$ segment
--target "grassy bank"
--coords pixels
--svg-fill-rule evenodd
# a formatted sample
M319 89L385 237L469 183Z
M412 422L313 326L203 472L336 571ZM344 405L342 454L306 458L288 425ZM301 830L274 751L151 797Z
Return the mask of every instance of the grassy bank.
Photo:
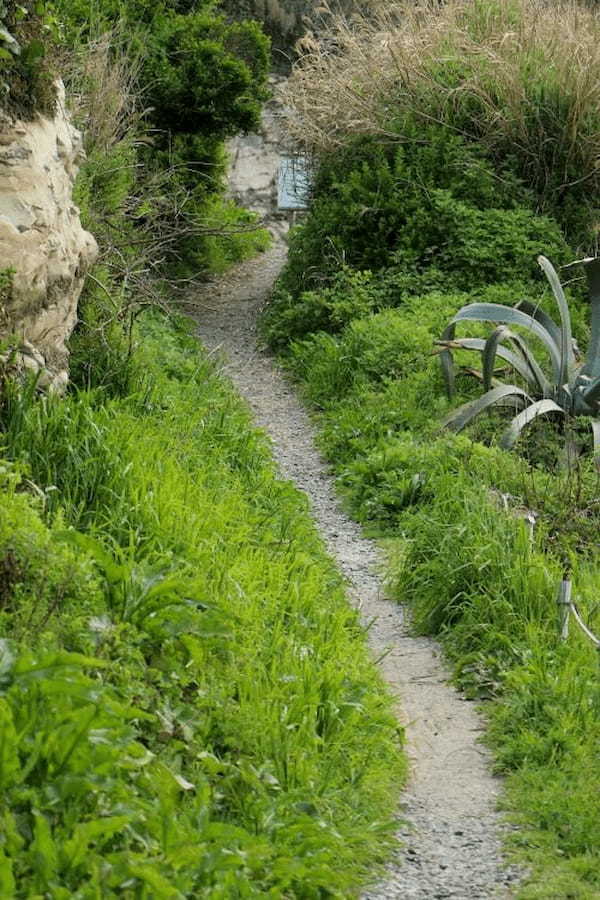
M542 252L559 266L593 249L597 202L596 190L562 176L574 165L584 172L584 157L594 142L596 106L591 88L600 70L591 36L598 24L583 4L499 3L485 1L387 17L378 23L341 23L335 35L336 54L316 46L292 78L289 98L297 113L292 127L316 161L314 200L308 217L292 236L289 262L263 320L264 336L282 356L315 410L323 451L334 467L349 510L373 533L384 536L390 551L390 592L412 608L415 630L441 637L461 688L484 701L498 770L507 776L504 805L521 827L510 841L519 858L532 868L520 897L595 897L600 895L598 714L600 698L597 652L577 630L562 644L557 627L556 590L562 576L569 572L584 620L598 633L600 620L595 587L598 577L599 476L593 460L587 419L569 421L565 433L548 421L533 424L512 454L498 447L508 413L499 409L480 418L457 436L441 429L447 412L482 394L477 355L458 352L457 396L449 401L434 345L449 320L468 302L514 305L524 298L555 317L557 308L534 260ZM589 309L583 282L573 278L566 291L580 348L584 352L589 338ZM529 64L553 48L552 70L539 65L532 80ZM498 363L495 378L512 383L519 375ZM459 333L481 338L492 330L475 324ZM555 138L571 128L568 148ZM564 450L569 434L580 450ZM543 135L544 153L533 153Z
M395 779L401 771L397 731L385 693L366 651L364 635L310 521L304 499L275 475L263 436L251 428L248 413L227 385L217 379L186 329L154 317L145 323L134 392L112 401L98 391L56 400L5 384L2 395L2 501L0 505L0 557L2 569L0 682L2 815L0 882L3 896L152 897L349 896L386 845Z

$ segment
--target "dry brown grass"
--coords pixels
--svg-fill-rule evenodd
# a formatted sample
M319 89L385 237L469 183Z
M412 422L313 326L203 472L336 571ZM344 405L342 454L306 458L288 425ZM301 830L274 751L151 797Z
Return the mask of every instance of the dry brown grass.
M65 62L65 80L67 84L70 105L76 124L83 132L86 150L97 150L103 153L107 152L126 137L138 133L142 116L138 82L141 62L134 59L126 52L123 35L116 30L104 34L84 45Z
M347 18L337 17L330 33L318 40L310 36L302 42L302 55L287 88L286 100L291 110L288 129L302 146L318 153L335 149L355 134L393 134L397 140L405 121L438 122L486 145L492 155L517 154L522 172L540 194L545 189L560 193L579 181L596 190L600 163L600 18L580 3L539 0L452 0L441 7L436 3L388 3L376 16Z

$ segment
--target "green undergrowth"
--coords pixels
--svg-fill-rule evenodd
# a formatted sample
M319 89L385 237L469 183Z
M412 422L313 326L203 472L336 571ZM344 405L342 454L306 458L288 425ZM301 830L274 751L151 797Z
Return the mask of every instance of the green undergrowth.
M598 634L600 621L597 592L600 477L591 458L565 462L558 436L546 427L533 428L520 455L506 453L494 445L503 421L501 412L489 417L466 437L441 433L439 422L450 407L432 345L443 319L462 304L457 296L433 294L403 306L354 319L338 335L321 332L292 343L284 361L317 412L320 446L336 470L339 488L350 512L374 535L384 537L389 553L389 593L411 608L416 632L441 637L460 686L472 699L488 700L489 740L495 751L497 770L508 777L504 804L522 828L511 838L516 853L533 868L531 885L522 889L521 897L594 897L600 895L598 844L600 765L598 760L600 685L597 654L590 642L573 630L565 646L558 639L556 593L563 572L570 571L582 616ZM476 379L466 375L459 377L457 404L482 390Z
M600 787L599 728L600 680L597 652L573 622L566 643L558 638L556 595L561 578L569 575L583 620L600 634L600 607L597 600L600 476L592 458L588 425L532 424L515 453L504 452L496 444L511 412L501 409L485 415L458 437L442 430L442 419L453 407L482 393L478 355L457 351L457 397L447 400L435 345L450 318L464 305L475 301L513 305L525 297L556 317L552 297L536 269L536 255L542 252L558 266L578 256L568 244L569 216L541 216L534 190L509 152L491 166L483 146L429 122L419 132L420 141L394 141L393 98L385 138L347 135L334 163L325 151L319 156L311 211L291 237L289 262L262 317L263 335L295 379L315 413L321 448L333 466L347 509L371 534L384 538L389 552L389 594L411 608L415 632L441 638L459 685L470 698L486 701L487 739L494 750L497 771L507 777L503 805L520 827L509 839L512 850L531 872L518 893L522 898L590 898L600 896ZM589 338L589 312L581 283L573 279L567 288L575 336L583 352ZM461 324L460 334L480 337L492 330ZM497 365L500 380L511 381L510 367ZM572 438L584 448L581 456L567 450ZM415 124L405 115L403 134Z
M350 897L389 844L394 789L403 770L400 735L385 691L366 650L364 632L345 598L342 584L313 527L305 501L289 484L277 479L264 436L251 427L248 411L214 372L185 328L154 315L143 320L133 390L116 400L101 389L75 392L63 399L40 398L34 389L3 385L0 484L0 894L4 897L300 897Z

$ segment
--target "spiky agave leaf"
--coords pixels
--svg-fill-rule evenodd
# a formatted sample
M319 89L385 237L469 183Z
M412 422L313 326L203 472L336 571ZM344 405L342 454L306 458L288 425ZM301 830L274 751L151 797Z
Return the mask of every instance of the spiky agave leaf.
M537 387L538 381L534 373L534 368L539 371L543 380L548 383L529 349L520 336L516 335L520 350L522 344L523 353L518 354L499 344L496 350L496 355L508 363L530 386L534 391ZM441 348L433 352L439 354L447 350L473 350L483 353L486 345L486 340L482 338L461 338L450 341L435 341L436 345Z
M584 405L591 411L597 411L597 407L600 403L600 377L596 377L587 388L583 390L581 395Z
M534 355L524 340L505 325L501 325L493 331L486 341L482 353L482 358L484 378L484 386L488 391L491 386L491 380L493 373L496 355L506 358L506 355L502 353L501 341L508 340L516 346L525 365L515 366L516 371L524 377L530 389L537 394L548 397L552 392L552 386L545 376Z
M464 404L444 418L442 426L454 432L459 432L483 411L495 405L504 405L504 401L512 397L515 406L521 406L532 402L532 398L522 389L514 385L502 385L493 388L483 395Z
M546 257L539 255L537 261L544 272L549 282L559 309L561 326L560 349L560 364L558 384L562 385L571 381L574 376L574 356L572 346L572 335L570 313L563 289L555 269Z
M600 378L600 258L583 259L587 281L591 311L591 334L585 363L582 370L583 374L593 378Z
M533 403L527 406L524 410L514 417L509 426L505 431L500 441L500 446L506 449L512 448L522 434L523 430L537 418L554 413L558 413L564 416L566 411L554 401L548 398L544 398Z
M490 322L499 325L521 326L529 330L539 338L549 352L552 365L554 381L560 384L561 360L561 349L557 344L552 335L537 319L519 309L508 307L500 304L484 303L473 303L462 308L448 324L441 338L442 343L454 339L456 324L463 321ZM451 353L447 350L447 354L441 353L440 358L449 393L453 394L454 377Z
M596 468L600 470L600 420L592 420L590 424L592 432L594 460Z
M544 310L540 308L539 303L535 304L526 299L520 299L514 307L519 309L532 317L550 333L554 340L557 346L560 346L561 340L561 330L550 316ZM575 361L575 357L573 353L573 362Z

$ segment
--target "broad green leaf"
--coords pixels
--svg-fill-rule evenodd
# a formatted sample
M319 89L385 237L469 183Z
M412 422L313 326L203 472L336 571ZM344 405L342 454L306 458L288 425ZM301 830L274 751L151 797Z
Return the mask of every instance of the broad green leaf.
M502 385L492 389L482 396L461 406L446 417L442 422L442 426L454 432L459 432L483 411L510 397L514 397L517 403L523 399L527 401L532 400L525 391L515 385Z
M127 572L126 568L115 561L112 555L108 552L100 541L90 535L79 532L74 529L70 529L59 533L59 537L68 543L77 547L90 555L102 571L102 573L108 582L117 582L122 580Z
M17 784L20 768L18 750L18 740L12 712L6 700L0 696L0 793Z
M30 854L31 864L46 886L56 873L58 865L58 854L47 819L40 811L34 809L34 838L30 847Z
M514 445L521 435L525 427L530 424L538 417L557 412L564 416L564 411L557 403L550 399L546 398L533 403L515 417L504 433L499 444L505 449L509 449Z
M0 691L5 688L9 687L13 680L15 667L15 656L11 647L8 641L4 639L0 639Z
M150 864L142 863L136 864L130 863L129 868L131 875L138 879L151 889L151 893L142 895L155 898L158 900L185 900L184 895L161 874L158 867Z
M4 27L0 27L0 40L4 42L4 43L13 55L20 55L21 51L20 45L13 35Z
M65 865L70 868L75 868L84 862L89 847L92 842L100 846L127 826L131 820L131 816L121 815L95 819L76 825L71 838L65 842L62 851L65 858Z
M70 667L82 669L87 668L105 668L109 665L108 661L94 657L90 657L75 652L59 651L34 662L30 660L18 661L14 670L14 680L37 679L44 678L51 672L64 670Z
M12 869L12 862L5 854L1 845L0 848L0 897L11 898L16 896L16 885Z

